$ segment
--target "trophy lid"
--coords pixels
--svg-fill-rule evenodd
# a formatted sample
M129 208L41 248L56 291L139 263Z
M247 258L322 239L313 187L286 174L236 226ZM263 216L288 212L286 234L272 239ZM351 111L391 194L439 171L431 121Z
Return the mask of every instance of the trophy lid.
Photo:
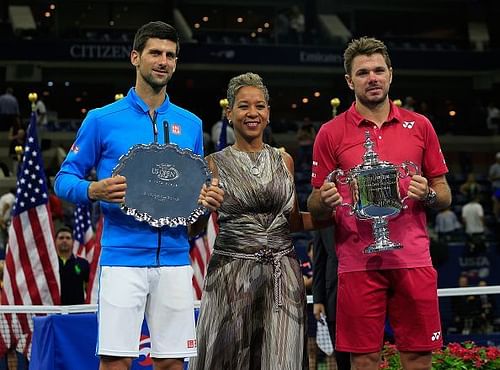
M360 171L378 170L385 169L383 170L395 169L395 167L392 163L384 161L380 161L378 155L373 148L375 143L371 140L369 131L365 131L365 142L363 145L366 150L362 157L364 162L356 167L358 173Z
M378 163L379 162L378 157L378 155L373 149L374 144L370 137L370 135L369 131L365 131L365 142L363 146L364 146L366 150L362 158L363 158L363 165L373 165Z

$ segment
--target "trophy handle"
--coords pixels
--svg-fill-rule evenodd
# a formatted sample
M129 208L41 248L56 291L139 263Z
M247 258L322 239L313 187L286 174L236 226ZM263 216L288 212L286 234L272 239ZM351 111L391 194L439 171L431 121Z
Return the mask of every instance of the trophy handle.
M405 161L399 166L404 170L403 175L400 171L399 176L401 178L405 178L414 174L416 174L420 175L420 172L418 166L414 163L410 161ZM404 204L407 199L409 199L409 196L407 195L400 201L403 205L403 209L407 209L408 205ZM411 168L413 168L413 171L411 171Z
M405 161L399 166L402 168L404 172L402 174L400 171L399 176L401 178L405 178L414 174L418 174L419 176L420 172L418 166L414 163L410 161ZM411 171L411 168L413 168L413 171Z
M349 176L346 176L343 170L339 168L333 171L327 176L326 180L329 182L336 182L334 183L344 184L344 185L349 183Z
M339 168L333 171L327 176L326 181L331 182L333 182L344 185L349 184L349 175L346 176L343 170ZM349 208L350 210L349 215L353 215L355 211L355 207L350 204L346 203L342 203L338 206L345 206Z

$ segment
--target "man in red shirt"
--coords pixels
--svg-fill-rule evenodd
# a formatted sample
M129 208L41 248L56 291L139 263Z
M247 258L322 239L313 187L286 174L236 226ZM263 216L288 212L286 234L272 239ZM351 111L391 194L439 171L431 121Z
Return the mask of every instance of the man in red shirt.
M404 369L431 369L431 350L442 347L442 341L437 294L437 275L431 263L425 213L426 206L438 209L446 207L451 203L451 193L445 177L448 170L441 151L437 136L429 120L424 116L395 106L388 97L393 72L386 46L380 40L364 37L350 42L344 54L345 78L356 99L350 109L322 126L314 143L312 177L313 190L308 201L308 208L316 219L334 218L336 225L336 244L339 266L336 350L352 353L351 361L354 369L378 369L386 316L390 319ZM399 187L402 197L408 195L407 209L402 209L398 215L388 218L390 239L401 243L403 249L366 254L363 250L373 242L372 225L371 220L361 220L350 214L348 207L337 207L343 203L353 204L349 187L324 180L332 171L339 168L345 172L363 163L365 131L368 131L379 159L398 165L406 161L414 162L422 172L400 180Z

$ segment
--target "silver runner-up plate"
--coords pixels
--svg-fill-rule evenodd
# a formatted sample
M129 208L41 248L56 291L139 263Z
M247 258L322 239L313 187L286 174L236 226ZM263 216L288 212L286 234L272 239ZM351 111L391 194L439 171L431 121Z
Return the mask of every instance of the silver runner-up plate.
M128 153L120 157L118 164L113 170L113 175L121 175L126 177L127 188L124 203L120 206L124 212L139 221L144 221L155 227L167 226L172 227L190 225L206 212L206 208L198 204L199 193L203 184L210 184L211 174L205 160L188 149L180 149L176 144L152 144L138 144L129 149Z

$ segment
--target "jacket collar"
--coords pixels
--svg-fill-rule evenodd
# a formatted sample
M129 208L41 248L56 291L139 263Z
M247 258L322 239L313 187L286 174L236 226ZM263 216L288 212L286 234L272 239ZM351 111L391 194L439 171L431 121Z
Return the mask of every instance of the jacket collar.
M135 87L131 87L126 97L126 98L131 105L135 108L143 112L148 113L149 111L149 107L136 92ZM164 113L168 110L170 106L170 102L168 94L165 94L165 99L161 106L156 109L157 113L160 114Z

